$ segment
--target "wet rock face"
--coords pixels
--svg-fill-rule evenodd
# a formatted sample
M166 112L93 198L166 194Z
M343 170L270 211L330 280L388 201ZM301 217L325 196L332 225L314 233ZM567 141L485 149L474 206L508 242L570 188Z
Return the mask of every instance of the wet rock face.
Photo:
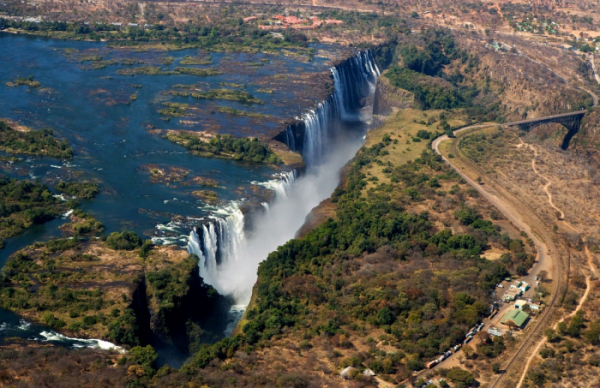
M322 102L314 109L304 114L274 138L288 146L289 149L300 153L308 166L318 164L327 152L327 147L342 131L351 127L353 123L358 121L358 111L370 103L380 71L371 52L363 51L331 68L334 88L331 95Z

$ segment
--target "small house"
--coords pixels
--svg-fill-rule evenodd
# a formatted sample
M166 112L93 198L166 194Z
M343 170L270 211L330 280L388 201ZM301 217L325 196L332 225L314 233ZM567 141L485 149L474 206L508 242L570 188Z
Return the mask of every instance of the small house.
M513 301L519 297L522 293L523 292L519 289L515 288L516 289L512 289L506 292L503 299L506 301Z
M522 299L517 299L514 304L514 307L517 309L522 310L524 306L529 304L526 300Z

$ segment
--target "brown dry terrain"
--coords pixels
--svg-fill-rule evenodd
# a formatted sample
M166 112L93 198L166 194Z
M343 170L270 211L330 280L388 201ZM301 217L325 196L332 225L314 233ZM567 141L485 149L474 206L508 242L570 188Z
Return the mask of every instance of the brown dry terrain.
M8 283L2 286L7 289L10 285L10 298L5 298L4 304L29 320L48 324L72 336L115 340L110 332L110 322L125 317L133 305L138 302L135 295L146 274L159 271L167 267L184 271L188 260L188 254L184 251L167 246L153 249L146 259L140 258L138 250L132 251L111 249L102 241L93 239L88 242L72 243L67 240L60 240L47 244L38 244L17 253L2 272L9 277ZM156 298L150 297L150 304L157 312ZM16 277L14 273L17 268L22 272ZM30 293L24 300L20 294Z
M484 183L505 188L509 197L516 198L543 222L543 228L552 229L556 243L569 250L566 254L570 260L568 289L561 295L560 306L549 321L557 322L545 326L552 327L559 334L547 343L542 342L544 330L537 332L534 339L537 346L529 344L519 359L524 360L506 376L500 386L521 381L518 385L541 384L545 381L561 382L561 386L577 386L578 382L589 382L590 376L597 375L596 362L598 355L594 346L597 317L594 312L593 301L599 296L596 284L597 258L595 253L598 249L595 234L599 228L600 210L594 199L596 167L588 161L571 153L558 150L555 141L540 142L534 133L520 139L514 132L502 131L492 128L465 137L460 143L460 152L476 164ZM579 309L583 312L580 323L573 323L575 314ZM542 349L542 358L534 357ZM527 364L527 372L521 368Z

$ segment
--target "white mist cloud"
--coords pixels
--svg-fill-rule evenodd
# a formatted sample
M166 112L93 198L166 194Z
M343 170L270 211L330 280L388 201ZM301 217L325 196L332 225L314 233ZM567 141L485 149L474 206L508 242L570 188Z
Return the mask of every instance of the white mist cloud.
M302 227L309 212L322 201L330 196L339 183L341 169L356 153L362 143L362 139L343 139L331 147L329 154L325 156L325 161L318 166L314 167L294 183L286 196L278 195L270 206L269 211L259 215L253 220L253 224L259 226L248 233L237 251L235 257L225 260L219 267L217 276L212 276L211 283L221 294L233 297L236 304L247 305L250 299L252 290L257 278L257 270L259 263L266 259L268 254L294 237L296 232Z

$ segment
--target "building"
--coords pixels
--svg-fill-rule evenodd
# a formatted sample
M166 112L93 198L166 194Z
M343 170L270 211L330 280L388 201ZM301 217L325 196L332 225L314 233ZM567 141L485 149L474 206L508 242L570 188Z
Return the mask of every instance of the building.
M529 315L525 313L519 309L513 309L515 310L510 310L501 318L500 322L508 326L508 322L511 321L515 324L515 326L521 329L525 326L525 324L529 318Z
M521 297L522 292L520 289L516 288L513 288L508 291L505 294L503 298L506 301L513 301L519 297L520 295Z
M517 299L514 304L515 308L521 310L522 310L524 306L529 304L526 300L522 299Z

